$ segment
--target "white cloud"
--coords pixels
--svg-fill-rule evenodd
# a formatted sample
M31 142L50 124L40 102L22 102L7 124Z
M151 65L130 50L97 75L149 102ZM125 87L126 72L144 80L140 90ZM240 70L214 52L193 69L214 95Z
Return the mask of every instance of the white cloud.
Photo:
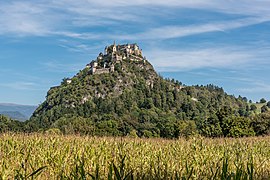
M36 84L32 82L14 82L10 83L1 83L0 86L3 87L9 88L17 90L36 90L37 84Z
M217 47L215 48L197 48L196 50L192 49L178 50L170 50L158 49L146 51L147 56L151 61L158 71L164 71L168 72L173 71L185 71L194 69L205 68L223 68L238 69L243 68L247 66L252 62L260 63L266 57L270 54L259 49L250 49L238 47ZM261 58L258 58L258 54L261 54ZM262 55L264 53L264 57ZM255 63L252 64L255 65Z
M91 54L94 58L97 54L97 52L98 52L104 48L104 44L100 43L97 44L99 45L95 45L91 44L91 45L75 41L68 40L62 39L63 40L59 40L59 46L64 48L68 50L73 52L86 53L89 55Z
M66 73L70 73L79 72L77 71L81 69L85 66L80 63L76 63L72 64L68 63L60 63L56 61L50 61L46 62L43 62L41 63L41 67L47 71L51 72Z
M198 34L210 32L223 31L239 28L255 24L257 24L268 21L270 19L254 18L246 18L248 19L243 19L231 21L221 22L211 23L198 25L198 24L194 25L182 26L165 26L158 28L154 28L142 33L137 34L125 35L116 36L115 38L119 39L136 40L134 39L154 40L158 39L159 40L166 39L183 37Z
M48 33L50 35L57 35L71 38L82 39L86 40L91 39L101 39L102 37L101 35L92 33L77 33L65 31L57 31Z
M147 27L140 28L142 33L132 34L133 37L127 36L121 38L132 39L146 38L151 39L158 38L161 33L164 39L169 38L179 37L207 32L219 31L241 27L263 22L268 21L270 16L270 12L268 9L270 2L265 0L255 1L249 1L241 0L236 2L232 1L196 0L188 1L170 0L166 1L162 0L139 0L133 1L117 0L107 1L79 0L75 1L71 0L50 0L46 1L4 1L0 2L0 34L13 34L21 36L29 35L44 36L58 35L82 39L120 38L122 37L116 34L122 33L109 32L113 35L108 34L103 36L104 32L91 32L91 28L88 33L80 33L73 28L84 26L90 27L112 25L118 24L120 26L130 22L137 23L146 21ZM224 13L245 15L249 17L242 20L238 20L223 22L210 22L206 24L187 26L161 26L158 28L153 28L151 24L159 23L159 18L155 16L158 14L152 9L147 8L157 7L156 11L166 9L169 13L171 8L180 10L182 8L202 9L210 11L216 11ZM163 16L160 13L158 16Z
M270 85L268 83L259 81L257 81L257 83L255 79L253 82L248 85L251 85L245 88L241 88L237 89L240 93L270 93Z
M1 12L0 21L0 34L2 33L3 34L8 33L21 35L22 34L37 35L41 35L45 34L49 31L46 20L40 15L44 13L44 9L31 3L14 2L6 4L2 2L1 4L0 2L0 14Z
M188 1L170 0L165 1L163 0L135 0L131 1L121 0L99 1L93 0L79 0L75 1L71 0L59 0L57 1L51 1L52 6L59 8L60 7L69 11L75 13L83 15L87 15L103 17L114 19L122 20L127 19L131 20L134 19L138 19L134 15L143 8L160 7L160 9L165 8L182 8L201 9L232 14L241 14L251 16L257 15L255 16L265 17L270 15L269 8L270 4L269 0L257 0L259 1L241 0L236 1L228 0L222 0L218 1L214 0L192 0ZM134 7L136 7L136 11L131 11L129 10ZM148 14L142 14L141 18L143 17ZM120 13L125 12L125 14L118 14Z

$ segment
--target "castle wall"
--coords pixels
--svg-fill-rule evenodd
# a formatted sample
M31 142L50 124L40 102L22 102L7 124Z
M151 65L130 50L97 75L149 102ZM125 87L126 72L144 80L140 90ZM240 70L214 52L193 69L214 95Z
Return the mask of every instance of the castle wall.
M142 58L134 55L130 55L130 60L133 61L142 61L144 59Z
M109 73L110 72L110 68L104 68L100 69L96 69L96 71L92 74L98 74Z
M142 56L142 52L137 44L131 44L117 45L116 47L115 42L113 45L105 47L104 54L100 53L96 60L91 62L90 64L87 64L87 67L91 68L90 71L91 74L98 74L109 73L114 71L114 67L112 63L119 63L123 60L125 59L129 59L132 61L143 61L145 62L144 58L140 57ZM104 67L99 67L98 62L102 64L103 63L104 63ZM109 63L109 67L105 64Z

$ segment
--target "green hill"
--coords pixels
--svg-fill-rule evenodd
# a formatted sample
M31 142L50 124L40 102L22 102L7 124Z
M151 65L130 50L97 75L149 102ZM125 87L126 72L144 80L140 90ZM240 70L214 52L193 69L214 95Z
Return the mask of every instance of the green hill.
M46 99L36 110L27 125L28 131L46 130L52 128L58 128L64 133L77 133L95 135L123 135L151 137L167 137L169 138L198 133L208 136L238 136L230 129L226 128L230 122L226 120L226 116L238 122L244 121L249 114L249 106L243 99L228 95L220 88L213 85L201 86L184 86L181 82L173 80L165 79L157 74L151 64L144 58L142 58L142 53L136 44L131 45L112 45L105 48L105 54L100 53L98 57L71 79L64 79L60 86L54 87L49 90L47 94ZM246 126L241 128L246 130L241 131L240 136L255 134L250 128L250 123Z

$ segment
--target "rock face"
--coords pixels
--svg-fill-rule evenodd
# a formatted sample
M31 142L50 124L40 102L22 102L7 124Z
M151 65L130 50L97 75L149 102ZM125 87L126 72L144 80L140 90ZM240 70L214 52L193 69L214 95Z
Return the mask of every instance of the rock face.
M30 120L28 125L29 129L34 130L53 128L58 128L65 133L79 133L97 135L127 135L132 131L136 131L138 135L149 134L153 136L170 137L174 136L177 129L177 124L183 120L190 120L195 122L208 116L222 106L229 105L237 110L246 106L244 102L237 99L224 93L223 89L212 85L206 86L183 86L181 82L172 80L164 79L157 74L151 64L142 56L142 52L137 44L130 44L118 45L114 44L106 47L104 53L100 53L95 60L87 64L85 68L72 78L64 79L60 86L54 87L48 91L46 99L36 110Z

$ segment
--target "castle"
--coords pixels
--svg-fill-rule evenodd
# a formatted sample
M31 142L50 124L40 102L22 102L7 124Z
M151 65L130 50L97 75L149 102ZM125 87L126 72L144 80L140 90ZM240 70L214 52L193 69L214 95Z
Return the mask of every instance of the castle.
M100 53L98 57L90 63L85 66L89 68L90 68L90 73L93 74L98 74L114 72L114 64L119 63L124 60L137 61L137 62L141 61L145 62L145 58L143 58L142 53L142 51L137 44L130 44L116 45L114 41L114 45L106 46L104 50L104 54Z

